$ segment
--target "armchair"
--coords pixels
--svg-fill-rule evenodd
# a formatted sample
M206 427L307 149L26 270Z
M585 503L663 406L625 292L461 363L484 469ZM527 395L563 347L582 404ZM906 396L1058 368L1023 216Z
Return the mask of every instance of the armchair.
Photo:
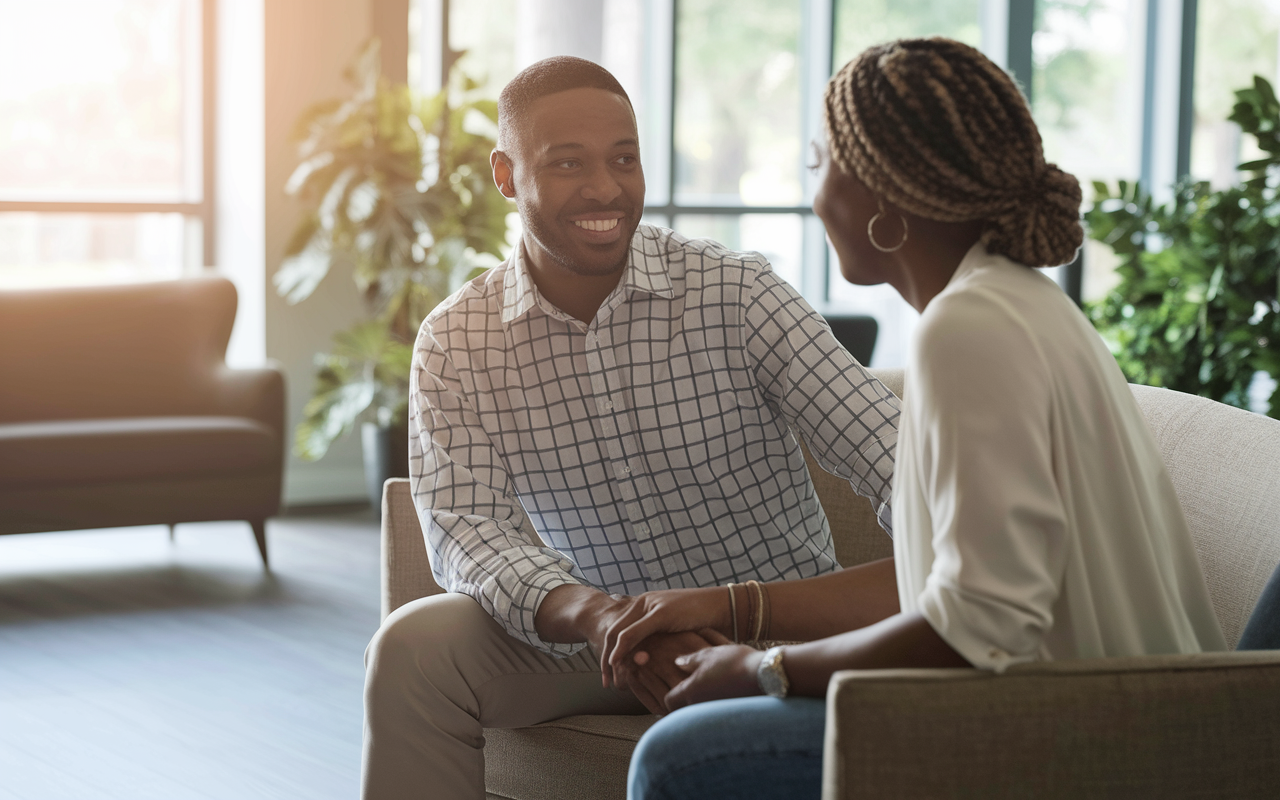
M977 670L892 670L837 673L829 686L823 797L1080 797L1084 796L1275 797L1280 788L1280 651L1031 664L998 676ZM1155 434L1190 524L1218 618L1232 647L1280 555L1280 423L1205 399L1136 385L1133 392ZM486 730L486 783L489 797L528 800L623 798L631 750L656 717L576 716L518 730ZM434 583L407 480L394 478L385 485L383 521L383 615L411 600L441 591ZM810 461L810 470L833 533L838 561L847 567L893 554L891 542L879 528L869 503ZM871 370L898 396L904 391L902 370Z
M219 277L131 285L0 292L0 534L243 518L251 524L263 563L267 563L265 519L279 510L284 456L284 383L278 369L232 370L223 361L238 302L233 284Z

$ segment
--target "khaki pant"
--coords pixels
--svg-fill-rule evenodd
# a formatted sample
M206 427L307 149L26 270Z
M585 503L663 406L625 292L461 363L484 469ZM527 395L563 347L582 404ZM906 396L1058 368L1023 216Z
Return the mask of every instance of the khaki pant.
M450 593L412 601L389 615L366 650L365 714L362 795L369 800L393 798L439 798L443 800L484 800L483 728L523 727L576 714L646 714L644 707L630 694L602 688L598 662L588 647L568 659L553 658L511 637L470 597Z

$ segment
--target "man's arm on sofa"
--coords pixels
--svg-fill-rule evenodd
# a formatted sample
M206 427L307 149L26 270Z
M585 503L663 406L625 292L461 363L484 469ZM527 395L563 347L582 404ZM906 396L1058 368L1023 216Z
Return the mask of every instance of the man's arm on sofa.
M887 670L836 673L829 684L823 798L886 797L1078 798L1083 797L1275 797L1280 783L1280 652L1267 651L1033 663L1012 668L1002 675L976 670Z

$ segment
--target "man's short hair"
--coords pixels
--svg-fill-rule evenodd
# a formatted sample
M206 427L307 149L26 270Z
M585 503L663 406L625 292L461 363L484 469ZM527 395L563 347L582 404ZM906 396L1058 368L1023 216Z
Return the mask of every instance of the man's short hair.
M528 107L535 101L547 95L578 88L596 88L608 91L620 96L631 106L628 95L613 75L601 66L585 59L569 56L555 56L537 62L524 69L503 88L498 98L498 147L504 149L514 145L513 134L518 135L525 127Z

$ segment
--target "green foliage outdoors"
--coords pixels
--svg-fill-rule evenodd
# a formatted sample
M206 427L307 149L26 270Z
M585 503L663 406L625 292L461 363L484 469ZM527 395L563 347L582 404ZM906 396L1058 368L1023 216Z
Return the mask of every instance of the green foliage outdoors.
M295 449L306 460L322 458L332 442L364 418L386 425L405 420L412 339L426 314L462 283L500 260L505 246L509 204L490 180L489 155L495 143L497 104L478 97L478 84L454 69L449 86L433 97L420 97L403 84L394 84L380 75L378 41L372 40L346 72L355 89L353 96L316 104L306 111L295 128L301 159L285 190L308 204L310 210L293 233L283 265L274 278L278 292L294 304L309 297L335 265L350 266L356 285L370 308L372 319L336 336L333 351L316 356L316 386L296 432Z
M1280 105L1270 84L1256 75L1253 86L1235 92L1237 102L1229 118L1255 139L1265 157L1239 165L1250 177L1240 186L1213 191L1206 182L1184 182L1175 187L1172 201L1159 205L1135 184L1121 181L1115 189L1095 182L1095 204L1085 215L1091 237L1112 247L1120 258L1118 287L1087 310L1130 381L1201 395L1239 407L1248 407L1248 388L1257 370L1280 380L1280 170ZM1270 398L1270 416L1280 418L1279 389Z

